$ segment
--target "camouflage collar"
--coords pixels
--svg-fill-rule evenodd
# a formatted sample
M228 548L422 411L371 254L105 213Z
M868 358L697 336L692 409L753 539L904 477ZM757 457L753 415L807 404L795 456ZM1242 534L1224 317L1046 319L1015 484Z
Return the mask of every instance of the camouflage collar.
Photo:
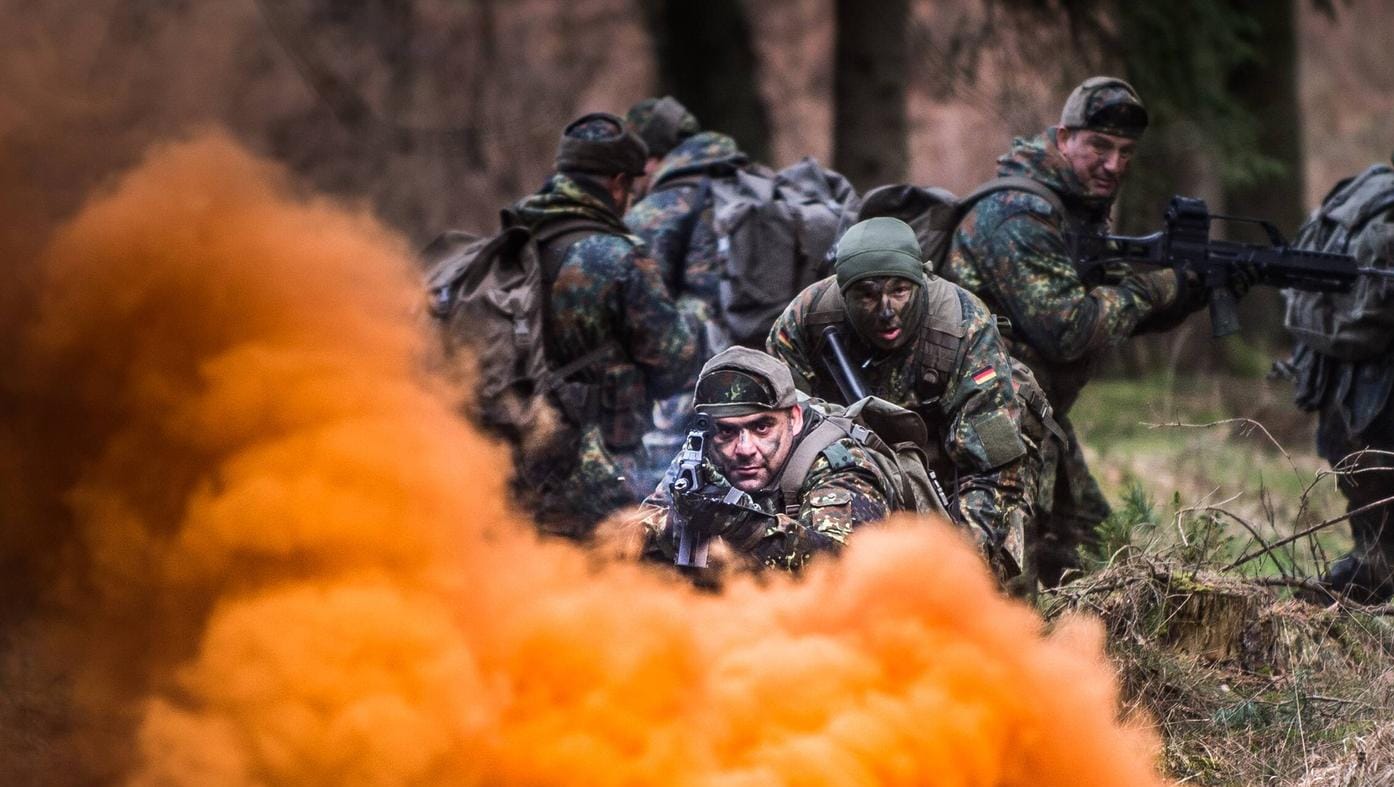
M718 132L706 131L689 137L665 156L653 174L651 181L655 187L663 181L689 174L704 173L714 168L725 167L736 169L746 166L749 160L738 148L734 139Z
M525 225L532 227L562 218L579 217L614 227L618 233L628 235L630 231L618 216L608 197L596 194L594 190L563 174L557 173L551 176L541 190L519 201L515 207L516 214Z
M1051 128L1035 136L1015 138L1008 153L998 159L998 176L1028 177L1045 185L1061 195L1067 205L1077 206L1088 213L1104 216L1111 209L1113 198L1090 196L1056 144L1055 128Z

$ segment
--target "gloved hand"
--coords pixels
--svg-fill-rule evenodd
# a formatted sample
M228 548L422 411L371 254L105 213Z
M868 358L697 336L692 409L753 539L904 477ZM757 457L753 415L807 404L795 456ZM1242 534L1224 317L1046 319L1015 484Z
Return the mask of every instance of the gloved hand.
M1152 304L1152 315L1168 314L1182 316L1202 308L1209 302L1210 292L1205 283L1195 272L1179 268L1164 268L1144 273L1133 273L1121 284Z
M762 510L750 495L738 489L710 485L696 491L675 492L673 498L674 509L692 526L700 529L707 537L722 536L735 548L748 548L747 542L757 540L773 517Z
M1130 274L1121 282L1121 286L1135 293L1152 306L1153 313L1163 311L1176 304L1183 292L1186 274L1170 268L1162 268L1157 270Z

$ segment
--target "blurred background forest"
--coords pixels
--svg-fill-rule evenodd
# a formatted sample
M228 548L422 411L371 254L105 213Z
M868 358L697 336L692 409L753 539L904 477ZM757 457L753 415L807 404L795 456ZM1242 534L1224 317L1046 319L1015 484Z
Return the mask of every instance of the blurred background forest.
M1394 57L1388 45L1394 5L1380 0L1178 0L1168 4L1117 0L880 0L571 0L3 0L0 11L0 246L10 254L11 286L0 287L0 328L22 324L34 310L31 261L56 226L154 145L214 126L297 172L309 187L372 210L419 247L446 228L491 229L501 207L538 188L550 168L559 132L573 116L596 109L620 113L640 98L672 93L709 128L731 133L753 157L781 167L809 154L849 176L860 189L902 180L964 192L988 177L1012 138L1053 124L1070 87L1094 72L1125 76L1137 87L1154 118L1119 204L1115 223L1127 233L1156 229L1171 193L1204 197L1215 212L1267 218L1290 236L1335 181L1389 158L1394 146ZM1272 360L1287 354L1277 292L1256 290L1241 304L1242 334L1214 341L1204 311L1176 331L1127 343L1071 415L1115 509L1100 565L1137 546L1147 559L1171 548L1192 563L1230 560L1260 536L1285 535L1340 511L1340 499L1311 449L1313 420L1292 406L1290 384L1263 378ZM1314 720L1265 695L1236 704L1233 675L1215 672L1206 684L1143 647L1127 696L1165 696L1154 707L1166 733L1168 768L1202 783L1267 783L1312 767L1307 737L1294 744L1292 728ZM1366 755L1349 745L1348 711L1384 721L1394 687L1387 668L1394 638L1381 623L1375 645L1341 656L1359 667L1311 690L1328 705L1326 752ZM1309 577L1350 544L1343 525L1245 567L1243 573ZM1304 649L1316 672L1338 660L1316 647ZM0 708L0 719L30 719L23 702ZM1080 591L1079 606L1109 616L1090 594L1098 583ZM1323 621L1311 641L1354 641L1329 635ZM1114 626L1112 642L1144 641Z
M1138 87L1155 120L1119 208L1118 224L1130 232L1155 226L1171 192L1204 196L1215 211L1263 216L1290 234L1335 180L1389 156L1394 140L1386 122L1394 109L1394 65L1384 37L1394 10L1378 0L1263 2L1255 0L1189 0L1163 5L1103 1L965 0L961 2L814 0L712 0L700 4L666 0L425 0L173 2L162 0L9 0L1 8L0 140L7 212L28 235L71 212L90 187L134 160L151 143L210 123L227 127L252 147L286 163L320 189L367 203L417 243L450 226L488 228L499 207L537 187L548 170L559 128L583 110L622 111L647 95L671 93L687 104L707 127L729 132L756 158L781 166L809 153L846 174L861 188L904 180L964 191L987 177L1010 138L1051 124L1069 87L1093 72L1121 73ZM1204 327L1129 345L1114 370L1136 376L1174 365L1252 375L1282 343L1276 292L1249 297L1242 340L1216 344Z

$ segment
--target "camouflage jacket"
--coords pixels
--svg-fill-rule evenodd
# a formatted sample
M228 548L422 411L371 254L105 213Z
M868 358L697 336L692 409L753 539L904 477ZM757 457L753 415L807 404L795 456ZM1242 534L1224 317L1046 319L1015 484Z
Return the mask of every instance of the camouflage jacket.
M713 225L713 205L702 177L727 175L748 163L731 137L715 132L702 132L687 139L665 157L653 174L650 192L630 209L624 218L630 229L646 243L672 293L676 296L690 296L700 299L713 309L717 306L722 266L717 235Z
M1059 193L1069 215L1059 215L1044 198L1022 191L1000 191L987 196L971 208L957 228L941 275L978 295L994 313L1008 316L1014 329L1008 339L1009 351L1032 369L1059 417L1065 415L1090 375L1094 363L1104 349L1114 346L1139 330L1159 310L1142 292L1123 283L1110 285L1103 280L1081 280L1063 235L1071 229L1096 230L1107 225L1111 200L1089 197L1056 145L1053 128L1033 138L1016 138L1009 153L998 160L998 176L1028 176Z
M609 198L564 175L554 174L541 191L519 202L515 209L520 220L535 230L553 221L581 216L614 227L614 232L597 232L574 242L566 252L548 291L547 336L549 361L559 367L610 343L616 349L609 360L578 373L576 380L599 385L598 400L591 409L607 448L624 451L636 448L649 424L651 401L692 386L706 353L695 323L677 309L652 259L646 255L642 241L627 233Z
M844 319L842 335L855 364L860 361L867 388L877 396L919 413L938 442L941 456L929 458L941 478L957 478L956 503L962 519L977 539L1000 545L1014 526L1029 518L1034 477L1021 435L1022 413L1012 379L1011 364L993 318L982 303L966 291L932 275L915 297L934 297L911 341L888 355L876 355L860 341L850 323ZM805 288L776 321L767 340L767 351L789 364L796 387L816 397L842 402L842 398L818 356L820 339L809 322L816 305L837 286L834 276ZM942 371L930 362L927 336L958 334ZM960 319L950 326L938 313L947 298L956 300Z
M798 515L788 516L777 475L764 490L750 493L758 505L772 516L761 535L750 546L746 555L757 565L789 571L799 571L817 552L838 552L856 527L886 518L891 509L890 482L860 444L846 436L830 444L815 460L798 491ZM645 555L651 559L672 563L676 550L675 535L668 525L670 473L643 505L641 513L645 534ZM709 457L702 464L704 482L728 489L729 484ZM822 418L807 404L805 424L799 440L810 434Z

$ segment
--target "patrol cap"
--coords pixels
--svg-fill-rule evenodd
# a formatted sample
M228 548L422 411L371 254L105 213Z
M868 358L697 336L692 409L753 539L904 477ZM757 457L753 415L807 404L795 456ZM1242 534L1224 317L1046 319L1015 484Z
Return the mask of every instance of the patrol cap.
M748 415L756 413L787 409L795 405L797 400L796 392L789 368L784 362L764 352L736 345L719 353L705 364L700 373L694 394L694 410L718 418Z
M683 140L701 131L697 119L681 103L671 96L664 96L660 98L647 98L637 103L627 111L625 122L647 144L649 157L658 158L665 156Z
M1124 80L1107 76L1094 76L1081 83L1069 96L1062 110L1060 126L1069 129L1081 129L1134 139L1141 137L1149 122L1148 114L1134 88Z
M839 288L844 292L851 286L862 279L881 276L895 276L909 279L917 284L925 280L920 245L913 229L902 220L890 217L875 217L855 224L842 235L836 247L835 271Z
M555 159L555 170L565 172L584 172L604 175L627 174L638 176L644 174L648 152L644 142L624 125L620 118L607 113L590 113L579 118L566 127L561 137Z

